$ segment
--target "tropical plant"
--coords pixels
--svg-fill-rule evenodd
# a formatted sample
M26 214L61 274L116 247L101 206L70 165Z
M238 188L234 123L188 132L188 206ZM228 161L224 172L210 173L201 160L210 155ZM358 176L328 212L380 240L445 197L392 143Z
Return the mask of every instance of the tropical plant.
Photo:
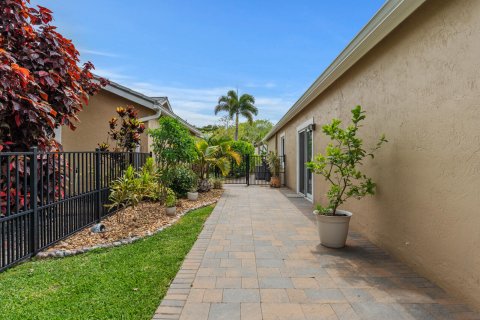
M229 90L226 95L219 98L217 106L215 108L215 115L222 111L227 112L231 120L235 117L235 131L234 140L237 141L238 139L239 117L240 115L246 118L250 124L253 122L253 116L258 114L258 110L255 104L255 100L253 96L249 94L244 94L239 97L237 92L233 90Z
M361 106L357 106L351 110L352 116L352 123L344 129L340 127L341 121L337 119L333 119L331 123L323 126L322 130L332 141L326 148L325 153L316 155L314 161L307 163L308 168L315 173L323 176L330 184L330 188L327 193L327 197L329 201L328 205L324 207L318 204L317 209L320 214L329 215L336 215L338 207L351 197L360 199L367 195L371 195L375 194L376 184L368 177L359 170L359 166L363 164L363 160L367 157L374 158L374 152L380 148L382 144L387 142L384 135L380 137L375 147L368 153L363 147L363 140L357 137L358 129L361 127L360 122L365 119L365 111L362 111Z
M184 197L189 191L196 190L198 183L198 178L193 170L183 165L179 165L169 170L168 174L169 188L173 190L179 197Z
M172 189L168 188L166 190L165 206L168 208L175 207L176 205L177 199L175 193Z
M250 155L248 156L253 156L255 152L255 148L254 147L250 142L238 140L239 141L232 141L231 144L231 149L243 156Z
M160 199L160 189L161 189L156 168L155 163L152 157L147 158L145 163L141 169L137 174L137 178L140 182L140 188L139 192L142 199L146 199L156 201Z
M167 171L172 167L180 163L190 163L196 160L197 155L195 147L195 141L189 132L187 128L176 119L169 117L161 117L159 120L159 128L148 130L148 134L153 138L153 151L160 170Z
M205 136L196 142L196 147L198 158L196 166L200 180L199 185L199 191L203 192L208 191L211 187L209 180L210 168L218 168L225 177L230 171L232 158L238 166L241 162L241 158L240 154L231 148L231 140L225 138L212 136Z
M79 54L71 40L64 38L51 23L53 18L51 10L40 6L36 8L28 6L29 1L19 0L0 1L0 151L27 151L31 147L36 146L42 151L58 150L60 146L54 140L54 129L64 125L74 130L78 112L83 109L83 104L87 104L90 96L96 93L107 82L102 78L95 80L91 72L94 67L89 61L79 68Z
M131 206L135 207L142 199L141 187L141 181L137 179L137 175L132 165L128 166L123 175L119 178L113 181L110 188L109 203L110 204L104 205L108 208L117 208Z
M275 153L271 151L270 151L267 156L267 159L266 157L268 167L273 177L279 177L280 171L281 162L279 156Z
M115 142L114 151L121 152L133 152L140 144L140 136L145 130L145 125L138 120L138 111L132 106L124 107L120 107L116 108L116 112L120 118L113 117L109 122L109 129L108 136ZM105 151L109 149L109 144L104 142L98 145L101 150ZM119 118L121 123L119 124Z
M213 188L214 189L223 189L223 179L219 178L214 178L211 183Z

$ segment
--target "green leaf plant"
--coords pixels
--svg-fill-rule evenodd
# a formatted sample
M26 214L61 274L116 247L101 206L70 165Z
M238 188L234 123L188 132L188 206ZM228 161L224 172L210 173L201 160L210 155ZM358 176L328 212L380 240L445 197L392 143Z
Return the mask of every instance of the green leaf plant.
M317 207L319 214L337 216L338 207L344 203L347 199L352 198L360 199L367 195L375 195L376 184L372 180L364 174L359 169L366 157L374 158L374 154L384 143L388 142L382 134L374 148L369 152L363 148L363 140L357 137L361 121L366 118L365 113L360 106L357 106L351 110L352 116L352 123L344 129L340 127L341 121L337 119L333 119L331 123L322 127L322 132L332 140L327 146L324 154L318 154L313 161L307 163L307 167L315 173L323 176L330 185L327 196L329 202L326 207L319 205Z

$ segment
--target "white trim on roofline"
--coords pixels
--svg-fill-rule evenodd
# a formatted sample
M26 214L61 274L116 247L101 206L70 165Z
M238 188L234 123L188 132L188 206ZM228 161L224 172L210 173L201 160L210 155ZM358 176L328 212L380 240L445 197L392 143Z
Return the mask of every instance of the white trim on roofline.
M107 91L136 103L152 110L157 111L155 115L148 116L140 119L143 122L156 119L162 114L164 114L177 119L184 125L194 134L197 136L201 136L201 132L196 128L183 119L178 116L174 113L169 101L167 97L149 97L145 95L114 82L110 80L110 84L102 88Z
M325 90L376 45L427 0L388 0L382 7L366 25L355 37L330 65L317 79L279 121L265 137L264 140L268 140L284 126L289 121Z

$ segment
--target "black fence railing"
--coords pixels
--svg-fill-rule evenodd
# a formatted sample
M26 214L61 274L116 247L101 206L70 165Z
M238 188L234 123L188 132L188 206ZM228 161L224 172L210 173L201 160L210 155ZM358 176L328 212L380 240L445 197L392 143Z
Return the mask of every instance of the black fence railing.
M224 183L229 184L263 185L270 185L271 173L267 161L267 156L257 155L244 155L239 165L232 158L230 165L230 172L224 179ZM282 185L285 185L285 156L279 156L281 165L279 174ZM217 177L221 177L221 174L217 168L213 174Z
M44 249L78 231L101 220L115 211L104 206L108 201L110 183L121 176L127 166L132 165L138 170L151 154L145 153L103 152L98 150L93 152L38 152L35 147L28 152L0 152L0 272L16 263L32 256Z

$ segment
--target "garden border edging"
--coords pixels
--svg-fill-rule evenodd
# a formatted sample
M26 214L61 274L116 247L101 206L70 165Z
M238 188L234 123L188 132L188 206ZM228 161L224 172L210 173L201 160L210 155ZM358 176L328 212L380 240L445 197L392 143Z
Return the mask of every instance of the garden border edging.
M205 203L202 203L200 206L191 208L175 216L175 218L171 221L153 232L147 232L147 234L143 236L138 236L121 239L113 242L96 245L88 247L83 247L78 249L70 250L66 250L44 251L40 252L34 257L39 259L52 258L62 258L76 255L81 254L98 249L111 248L133 243L139 240L147 238L152 236L160 232L176 223L180 218L195 210L197 210L217 203L219 199Z

